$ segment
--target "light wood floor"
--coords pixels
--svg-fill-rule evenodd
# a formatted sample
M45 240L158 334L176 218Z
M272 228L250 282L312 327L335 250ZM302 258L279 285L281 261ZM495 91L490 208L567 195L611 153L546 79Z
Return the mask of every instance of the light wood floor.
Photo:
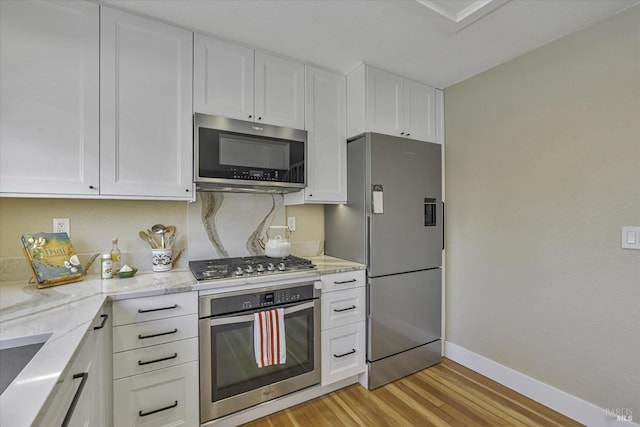
M448 359L443 359L442 363L371 391L357 384L320 397L246 424L245 427L367 426L465 426L582 426L576 422Z

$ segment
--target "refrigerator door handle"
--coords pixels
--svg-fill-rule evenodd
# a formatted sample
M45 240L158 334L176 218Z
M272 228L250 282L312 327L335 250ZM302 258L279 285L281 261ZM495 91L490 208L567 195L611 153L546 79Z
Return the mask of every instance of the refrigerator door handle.
M371 217L367 215L366 220L366 237L365 235L366 243L366 257L365 257L367 269L369 269L371 264L370 262L371 250Z
M440 202L442 203L442 250L446 249L445 248L445 203L444 201Z

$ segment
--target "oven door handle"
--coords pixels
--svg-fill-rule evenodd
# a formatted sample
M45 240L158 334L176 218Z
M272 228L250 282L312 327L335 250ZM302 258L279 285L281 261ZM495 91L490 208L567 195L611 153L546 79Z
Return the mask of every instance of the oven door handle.
M250 322L254 320L254 314L248 314L250 315L234 316L218 318L214 318L210 319L210 326L215 326L232 324L239 323ZM308 309L313 307L315 303L314 301L310 301L303 304L288 307L283 310L285 315ZM260 310L255 312L266 311L267 310Z

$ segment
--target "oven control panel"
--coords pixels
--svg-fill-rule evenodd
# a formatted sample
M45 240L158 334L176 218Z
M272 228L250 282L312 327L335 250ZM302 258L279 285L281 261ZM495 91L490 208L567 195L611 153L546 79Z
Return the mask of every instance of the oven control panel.
M306 283L302 285L267 290L263 289L251 292L229 295L219 295L212 298L211 296L207 297L210 308L210 315L215 316L253 310L265 307L275 307L286 304L309 300L313 299L318 297L313 283Z
M289 289L281 290L277 291L267 292L260 294L260 306L267 306L277 304L282 304L286 303L299 301L305 298L304 293L299 291L297 287L294 289Z

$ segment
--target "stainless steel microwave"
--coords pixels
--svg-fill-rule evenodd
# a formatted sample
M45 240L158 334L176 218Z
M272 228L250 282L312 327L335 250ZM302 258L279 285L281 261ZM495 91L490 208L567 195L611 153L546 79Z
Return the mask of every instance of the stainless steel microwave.
M281 127L211 115L196 113L194 117L194 181L198 190L233 191L252 191L281 193L299 191L306 186L306 170L305 166L307 147L307 131Z

